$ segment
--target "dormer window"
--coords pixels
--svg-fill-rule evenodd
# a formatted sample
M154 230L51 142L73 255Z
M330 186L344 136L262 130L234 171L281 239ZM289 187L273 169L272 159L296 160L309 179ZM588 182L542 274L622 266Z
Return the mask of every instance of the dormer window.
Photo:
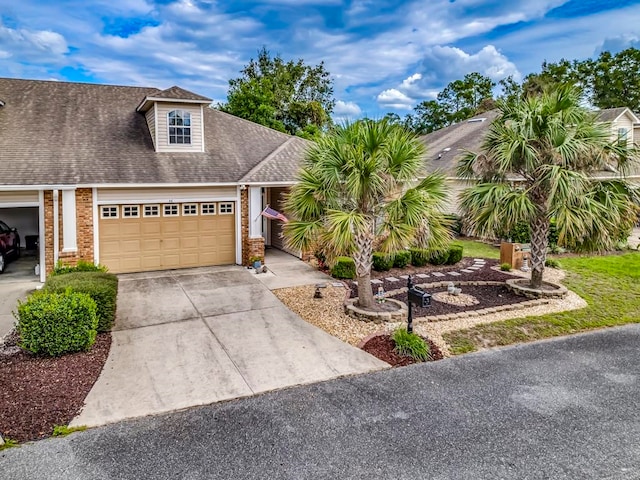
M191 144L191 115L189 112L182 110L173 110L168 113L169 140L169 144Z

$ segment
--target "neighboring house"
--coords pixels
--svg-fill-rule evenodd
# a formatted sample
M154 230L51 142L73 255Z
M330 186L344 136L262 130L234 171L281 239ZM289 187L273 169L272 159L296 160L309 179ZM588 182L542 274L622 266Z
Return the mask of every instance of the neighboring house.
M268 203L278 210L286 187L292 184L308 142L210 108L211 99L176 87L164 89L10 79L0 79L0 157L4 169L0 179L0 219L18 228L24 243L25 236L38 237L42 281L58 260L72 264L81 259L107 265L112 272L119 273L226 264L246 264L251 255L263 255L265 244L282 248L280 223L265 219L259 214Z
M469 186L467 182L456 175L456 167L459 160L464 151L479 152L485 135L491 123L498 115L498 110L492 110L458 123L430 133L421 137L427 148L426 166L428 172L440 171L446 175L448 188L450 213L458 213L459 195L462 191ZM640 120L631 110L625 107L605 109L598 112L598 120L611 123L611 136L612 140L626 141L629 146L640 143ZM629 174L627 178L636 185L640 185L640 166L636 165ZM609 178L620 174L612 167L604 171L597 173L596 178Z

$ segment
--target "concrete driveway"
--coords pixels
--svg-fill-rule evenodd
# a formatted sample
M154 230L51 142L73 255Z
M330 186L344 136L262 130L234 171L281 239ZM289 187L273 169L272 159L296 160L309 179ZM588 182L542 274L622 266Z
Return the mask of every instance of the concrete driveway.
M34 272L34 268L38 261L33 257L29 256L25 257L23 257L7 264L6 270L0 277L0 340L12 330L16 321L12 312L16 311L18 300L24 300L27 295L42 285Z
M179 271L124 275L120 277L117 317L111 351L102 373L86 400L84 409L71 424L93 426L245 396L281 388L383 369L389 366L360 350L346 344L304 321L288 309L248 270L240 267L217 267Z

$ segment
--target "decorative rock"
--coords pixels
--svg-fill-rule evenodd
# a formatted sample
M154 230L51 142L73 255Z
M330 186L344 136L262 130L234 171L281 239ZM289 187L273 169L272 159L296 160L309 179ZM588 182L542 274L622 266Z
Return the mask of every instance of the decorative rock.
M417 276L415 277L422 278L428 278L429 276L428 274L420 273L415 275Z
M406 280L410 277L407 275L401 275L400 278Z
M460 276L461 274L457 272L453 271L451 272L447 272L449 275L454 276Z
M396 282L401 281L397 278L393 277L388 277L384 279L390 282Z
M433 272L432 275L436 277L443 277L446 275L440 272Z
M473 270L467 269L461 269L461 272L468 273L473 273Z
M371 282L373 284L383 284L383 281L382 281L378 279L372 279Z

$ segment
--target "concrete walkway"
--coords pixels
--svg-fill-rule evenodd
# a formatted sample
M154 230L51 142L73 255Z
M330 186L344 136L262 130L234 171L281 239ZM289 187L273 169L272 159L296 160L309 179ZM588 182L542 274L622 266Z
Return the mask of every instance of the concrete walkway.
M270 290L313 284L322 283L333 281L331 277L319 271L292 255L280 250L273 248L268 248L265 253L265 264L268 272L256 274L251 270L255 277Z
M634 249L638 249L640 245L640 228L634 228L628 240L628 244L630 248Z
M86 399L84 409L70 424L93 426L246 396L291 386L310 383L387 368L387 364L360 350L346 344L306 322L289 310L245 267L215 267L179 271L124 275L120 277L117 317L111 351L101 375Z

